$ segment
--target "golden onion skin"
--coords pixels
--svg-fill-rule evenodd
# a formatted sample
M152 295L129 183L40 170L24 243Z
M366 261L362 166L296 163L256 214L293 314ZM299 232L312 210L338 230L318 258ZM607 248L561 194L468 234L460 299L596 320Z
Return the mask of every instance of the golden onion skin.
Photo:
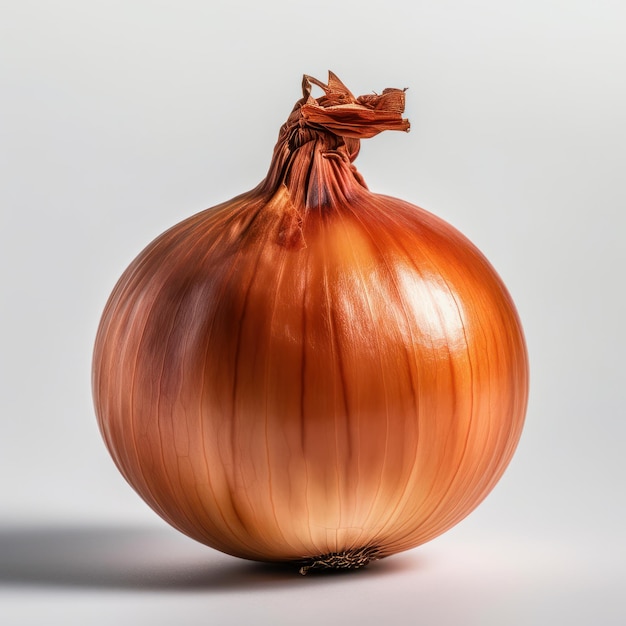
M324 97L313 101L309 89L282 130L267 179L254 190L183 221L152 242L125 271L107 303L97 335L93 366L94 401L101 431L117 467L142 498L169 523L192 538L229 554L261 561L324 562L324 555L365 553L375 559L415 547L439 535L470 513L492 489L511 460L522 430L528 395L528 361L522 329L512 300L497 273L473 244L443 220L407 202L369 192L351 163L358 152L358 139L372 130L318 127L301 111L307 105L345 123L346 106L364 106L395 119L380 123L396 129L404 101L396 89L390 106L374 109L355 99L331 73ZM350 105L332 100L343 89Z

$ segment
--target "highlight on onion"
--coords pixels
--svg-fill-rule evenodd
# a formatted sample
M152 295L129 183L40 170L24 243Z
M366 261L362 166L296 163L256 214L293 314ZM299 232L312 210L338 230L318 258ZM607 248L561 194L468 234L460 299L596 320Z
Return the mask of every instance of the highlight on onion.
M522 430L528 395L528 361L522 329L512 299L494 269L472 243L446 222L407 202L370 192L353 164L361 141L385 130L409 130L409 122L402 118L406 93L398 88L356 98L332 72L326 84L305 75L302 97L281 129L266 179L251 191L191 217L162 234L135 259L117 283L103 313L96 340L93 363L93 390L97 417L104 440L121 474L157 514L186 535L221 551L251 560L297 563L302 574L313 568L355 568L432 540L467 516L494 487L513 455ZM321 98L311 96L312 84L322 89Z

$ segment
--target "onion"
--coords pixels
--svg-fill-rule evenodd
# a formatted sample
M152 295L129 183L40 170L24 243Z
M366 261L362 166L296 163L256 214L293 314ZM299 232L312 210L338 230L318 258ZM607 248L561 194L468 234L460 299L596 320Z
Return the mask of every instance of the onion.
M511 459L521 433L528 396L527 352L518 316L506 288L488 261L466 238L444 221L406 202L370 192L352 163L359 150L359 140L389 129L409 130L409 122L403 118L405 91L394 89L355 98L332 72L327 85L305 75L302 97L281 129L267 178L255 189L183 221L157 238L136 258L118 282L106 306L97 335L93 365L93 391L100 430L118 469L144 500L171 525L191 537L226 553L253 560L299 563L303 574L311 568L354 568L423 543L444 532L470 513L495 485ZM324 91L318 99L310 94L313 83Z

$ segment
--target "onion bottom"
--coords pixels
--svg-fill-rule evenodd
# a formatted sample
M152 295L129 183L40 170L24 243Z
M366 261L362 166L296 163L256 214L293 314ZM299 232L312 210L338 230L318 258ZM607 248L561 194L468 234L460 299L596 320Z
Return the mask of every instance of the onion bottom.
M300 566L299 573L305 575L311 570L352 570L361 568L369 564L371 561L380 559L383 556L379 549L374 547L366 547L348 550L340 552L330 553L297 561L296 564Z

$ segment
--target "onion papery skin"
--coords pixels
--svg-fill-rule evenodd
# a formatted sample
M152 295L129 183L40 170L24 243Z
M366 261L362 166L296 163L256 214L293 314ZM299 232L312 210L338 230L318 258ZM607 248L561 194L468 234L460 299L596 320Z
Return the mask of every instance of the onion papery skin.
M375 559L418 546L450 528L471 512L493 488L510 461L521 435L528 394L528 361L522 329L512 299L494 269L474 245L445 221L407 202L370 192L351 163L358 151L358 139L313 125L318 137L286 151L285 138L294 127L292 118L282 130L267 178L256 189L181 222L153 241L125 271L108 301L97 334L93 365L93 392L100 429L118 469L142 498L165 520L190 537L229 554L253 560L311 562L322 556L367 552ZM306 90L292 115L302 127L302 110L307 103L328 113L323 98L313 102ZM332 73L324 95L344 87Z

